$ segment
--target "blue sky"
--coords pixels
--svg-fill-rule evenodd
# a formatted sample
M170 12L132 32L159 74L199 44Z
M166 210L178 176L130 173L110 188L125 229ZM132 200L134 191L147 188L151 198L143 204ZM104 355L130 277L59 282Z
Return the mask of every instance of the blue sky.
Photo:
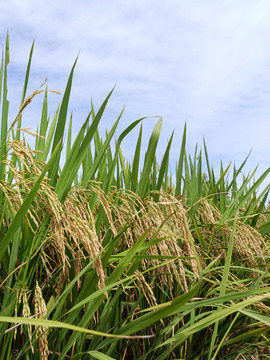
M103 129L111 127L125 104L125 111L117 134L133 121L144 116L163 116L163 126L158 155L163 153L171 133L175 130L171 154L171 162L173 169L179 156L180 142L185 121L188 129L188 150L192 152L197 141L201 147L204 135L212 163L216 164L222 159L226 166L231 160L239 165L253 148L246 170L252 169L259 163L259 174L269 166L270 101L270 0L231 0L220 2L204 0L131 1L117 0L106 1L32 0L10 0L1 4L0 21L0 41L4 44L7 29L10 36L9 96L11 121L14 117L19 107L24 76L31 44L35 39L35 46L28 95L48 77L48 86L63 93L69 73L76 57L80 51L75 73L70 106L74 120L74 133L78 130L88 114L92 97L96 109L116 83L116 88L101 125ZM30 126L35 129L40 119L42 97L34 100L24 116L24 126ZM123 145L125 154L129 157L133 153L137 134L136 130ZM145 146L157 119L149 118L144 121L144 141ZM52 114L60 97L51 93L49 99Z

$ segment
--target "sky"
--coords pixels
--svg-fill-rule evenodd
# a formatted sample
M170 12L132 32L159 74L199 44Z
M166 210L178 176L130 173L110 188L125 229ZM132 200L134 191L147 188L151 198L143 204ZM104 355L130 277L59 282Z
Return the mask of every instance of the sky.
M259 164L258 175L269 167L270 99L270 0L227 0L221 2L206 0L166 0L139 0L135 1L119 0L78 0L74 1L64 0L9 0L1 4L0 21L0 42L4 46L7 30L10 37L10 59L8 84L10 107L10 122L14 119L18 111L29 53L33 40L35 45L28 90L28 95L40 86L46 77L50 88L57 90L63 95L69 74L75 59L79 55L75 70L69 110L73 112L74 137L90 111L91 98L97 109L113 87L116 86L100 125L102 130L111 128L125 105L125 109L117 132L117 136L133 121L145 116L150 116L143 121L143 145L145 150L151 133L158 119L152 116L163 116L163 126L157 154L160 159L164 152L170 135L174 131L170 160L173 172L179 156L182 134L185 122L187 123L187 149L192 154L197 142L201 148L205 138L211 162L217 169L221 159L226 166L231 161L239 166L252 148L246 170L252 170ZM36 129L40 119L43 97L36 97L23 116L24 125ZM139 128L134 130L123 144L123 151L127 158L132 158ZM62 96L51 93L49 97L49 109L52 116Z

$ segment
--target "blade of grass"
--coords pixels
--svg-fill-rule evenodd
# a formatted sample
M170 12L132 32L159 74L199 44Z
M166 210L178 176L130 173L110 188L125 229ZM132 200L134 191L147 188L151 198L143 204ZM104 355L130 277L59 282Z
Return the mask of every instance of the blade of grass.
M1 158L0 176L0 180L4 181L5 177L5 171L6 167L3 162L7 157L6 153L7 149L7 130L8 124L7 126L8 118L9 102L7 99L7 68L10 60L9 57L9 36L7 32L6 41L5 53L4 70L3 88L2 107L1 129L0 160ZM2 203L3 193L1 189L0 192L0 204Z
M25 100L26 93L28 85L29 79L30 70L31 66L33 52L34 48L34 44L35 42L33 41L30 51L27 67L25 77L23 89L21 100L21 104L20 105L22 106ZM19 140L20 138L20 131L17 130L16 133L16 140ZM21 118L20 118L17 124L17 129L21 128Z
M4 51L2 51L1 65L0 70L0 106L2 102L2 92L3 78L4 62Z
M168 167L169 162L169 158L170 150L174 133L173 132L170 138L165 152L163 158L160 168L159 173L157 184L155 190L160 191L166 170Z
M151 170L155 156L156 149L159 138L162 125L162 118L160 118L155 127L150 138L145 156L143 169L139 184L139 189L138 194L142 197L144 196L147 190L147 183L148 185Z
M77 354L72 357L72 360L78 360L82 359L83 355L90 355L94 358L100 360L116 360L116 359L111 357L96 350L91 350L93 351L89 351Z
M44 159L46 160L48 156L52 143L53 137L55 130L57 122L60 105L60 103L59 103L56 110L52 121L47 135L45 141L44 155Z
M71 149L72 137L72 114L71 112L69 125L68 132L67 140L66 151L66 159L68 159Z
M140 160L141 143L142 135L142 124L141 124L137 141L134 156L133 158L132 171L131 177L132 181L132 191L137 191L138 189L139 164Z
M45 146L45 140L48 124L48 120L47 116L48 110L48 104L47 100L48 94L48 88L47 86L44 95L44 99L43 103L41 119L40 126L39 137L37 138L36 151L40 151L37 154L37 159L46 161L45 160L44 156L45 156L44 152Z
M176 173L176 184L175 195L176 197L180 195L182 192L182 183L183 175L184 159L186 148L186 124L185 122L184 130L182 138L180 155L179 158L178 165Z
M126 336L111 334L100 332L93 330L89 330L89 329L73 325L57 321L50 320L38 318L40 319L38 319L22 317L10 317L0 316L0 322L12 323L19 324L26 324L30 325L46 327L51 328L59 328L66 329L74 331L103 337L123 339L132 339L149 338L153 337L152 335L134 336Z
M73 77L74 70L78 59L78 57L77 57L74 63L70 73L64 94L62 102L60 108L58 119L54 135L54 138L52 148L52 153L57 145L58 146L59 142L63 140L66 123L68 106L70 96ZM56 185L60 159L61 150L58 154L56 159L55 159L53 167L51 168L49 173L49 177L51 180L51 185L54 186Z
M112 185L112 182L114 174L116 164L118 159L118 155L120 147L121 144L124 138L128 135L130 131L134 129L145 117L137 120L136 120L123 131L120 135L117 141L115 152L114 159L111 166L108 170L108 175L105 181L104 186L103 188L105 192L108 192L110 189Z

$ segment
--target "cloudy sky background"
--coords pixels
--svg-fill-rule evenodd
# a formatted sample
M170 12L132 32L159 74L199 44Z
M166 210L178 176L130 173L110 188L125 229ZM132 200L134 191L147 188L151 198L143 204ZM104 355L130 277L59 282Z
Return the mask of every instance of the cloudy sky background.
M181 139L185 120L188 128L188 150L192 153L197 142L201 146L204 135L212 163L217 166L221 158L227 165L231 160L239 165L253 148L246 170L251 170L259 163L258 175L270 165L269 147L270 114L270 0L229 0L221 2L206 0L169 0L165 1L141 0L134 1L118 0L105 1L67 0L27 0L21 1L9 0L1 4L0 21L0 42L4 45L7 29L10 36L10 60L8 85L10 105L10 121L16 116L20 102L24 76L31 44L35 41L28 95L47 78L49 87L58 90L63 94L69 73L76 57L80 53L75 72L70 105L74 121L74 137L90 110L91 97L97 109L116 83L115 90L101 125L102 129L110 129L125 104L125 111L117 135L133 121L144 116L163 116L163 126L158 155L162 155L172 131L176 130L170 158L173 171L179 155ZM41 113L42 95L33 102L23 117L24 125L35 129L39 122ZM138 129L127 138L123 145L125 156L132 158ZM157 118L144 119L144 151ZM52 115L61 97L54 93L49 95L49 108Z

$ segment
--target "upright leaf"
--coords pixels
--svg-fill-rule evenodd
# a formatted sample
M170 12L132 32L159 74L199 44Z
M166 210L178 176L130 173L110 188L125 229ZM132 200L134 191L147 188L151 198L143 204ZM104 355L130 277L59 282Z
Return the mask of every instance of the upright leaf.
M162 125L162 118L160 118L155 127L150 138L145 156L143 169L139 184L139 194L142 198L144 196L147 190L147 185L149 181L150 174L152 166L154 161L157 145L159 138Z

